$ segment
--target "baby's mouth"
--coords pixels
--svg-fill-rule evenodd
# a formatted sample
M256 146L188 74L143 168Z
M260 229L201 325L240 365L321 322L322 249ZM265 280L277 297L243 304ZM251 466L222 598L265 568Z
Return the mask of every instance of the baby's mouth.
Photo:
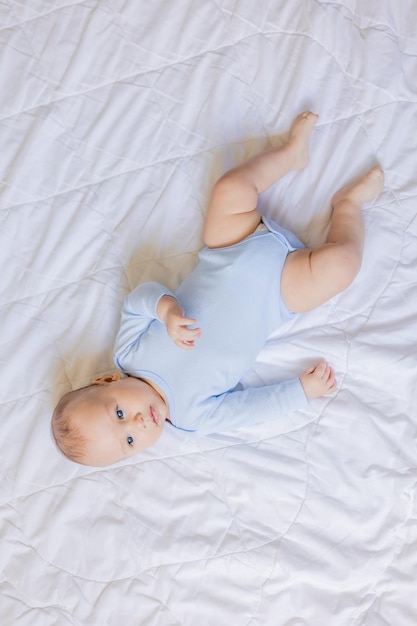
M157 426L159 423L159 419L157 414L154 408L151 405L150 409L150 413L153 421Z

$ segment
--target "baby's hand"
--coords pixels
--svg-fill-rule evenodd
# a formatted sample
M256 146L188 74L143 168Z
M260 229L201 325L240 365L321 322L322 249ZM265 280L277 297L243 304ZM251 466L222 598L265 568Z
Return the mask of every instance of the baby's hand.
M201 336L201 328L196 328L192 329L187 327L196 323L195 319L184 317L184 311L178 301L171 296L165 295L160 300L158 304L158 316L165 324L169 335L176 345L183 349L193 349L195 346L195 340Z
M317 398L331 393L336 387L336 381L333 369L328 364L323 358L317 365L306 370L300 375L300 380L306 395L309 399Z

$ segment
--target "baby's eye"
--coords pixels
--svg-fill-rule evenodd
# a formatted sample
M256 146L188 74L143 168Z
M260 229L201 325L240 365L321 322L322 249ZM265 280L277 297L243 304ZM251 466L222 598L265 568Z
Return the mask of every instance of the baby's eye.
M133 444L134 440L132 436L128 436L127 438L127 442L129 446L133 446Z
M122 410L120 409L116 409L116 414L119 420L120 418L120 420L124 419L124 414Z

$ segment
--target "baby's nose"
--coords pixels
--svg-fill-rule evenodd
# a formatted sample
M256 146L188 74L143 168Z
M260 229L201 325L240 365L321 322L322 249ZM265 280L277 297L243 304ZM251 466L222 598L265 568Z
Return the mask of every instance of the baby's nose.
M135 415L134 420L137 421L144 423L142 422L144 422L143 417L143 415L139 412Z

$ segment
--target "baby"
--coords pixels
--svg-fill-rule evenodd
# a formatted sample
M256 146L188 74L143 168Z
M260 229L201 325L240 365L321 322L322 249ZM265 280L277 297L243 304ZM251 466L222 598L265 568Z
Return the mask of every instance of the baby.
M257 388L243 388L239 381L261 351L269 335L292 316L315 308L348 287L358 273L362 259L364 232L361 210L363 203L372 200L382 191L384 178L381 170L375 166L358 182L339 191L332 199L333 212L326 243L317 249L306 249L293 234L261 216L257 208L258 195L289 172L303 169L308 163L310 138L318 119L317 115L307 111L293 120L285 145L260 154L228 172L216 182L208 208L203 234L205 246L200 253L198 264L175 293L157 283L143 283L125 298L115 349L115 363L122 372L95 380L90 386L67 393L59 402L53 414L52 429L56 443L65 456L84 465L105 466L131 456L157 442L167 420L182 430L213 433L273 419L304 407L309 400L332 392L336 385L333 369L323 359L296 378Z

